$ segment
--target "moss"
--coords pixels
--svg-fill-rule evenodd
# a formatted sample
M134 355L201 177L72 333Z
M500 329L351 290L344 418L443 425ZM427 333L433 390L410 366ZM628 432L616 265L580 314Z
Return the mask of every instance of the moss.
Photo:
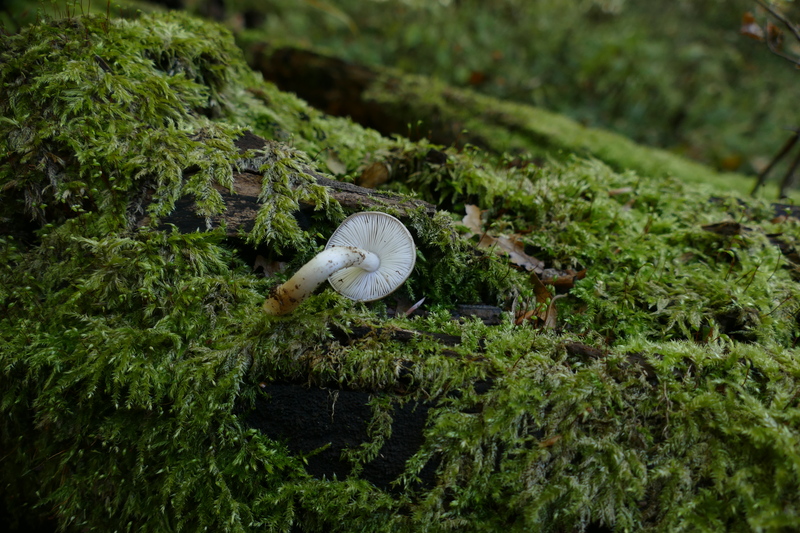
M323 116L247 71L225 31L177 13L124 21L89 18L44 22L2 41L2 157L0 165L1 216L15 229L0 235L0 433L5 504L15 522L50 515L63 530L368 531L470 530L565 531L603 525L620 529L777 530L798 520L798 437L797 290L792 268L772 240L778 232L791 245L800 235L797 222L772 220L767 206L726 198L711 203L707 189L635 172L617 172L598 161L574 158L540 167L506 165L503 159L474 150L445 150L397 185L455 212L408 216L421 254L403 295L427 298L425 317L386 319L385 304L357 304L323 288L288 317L267 317L257 311L272 280L253 275L222 230L191 233L131 223L140 210L158 219L187 194L201 217L225 209L218 189L229 188L233 167L250 164L266 175L256 229L243 237L270 255L296 250L295 263L313 254L343 212L312 179L319 149L333 150L351 177L365 158L405 152L418 163L433 145L386 139L346 121ZM246 426L246 415L263 392L258 383L284 380L373 393L369 441L344 453L356 470L345 479L315 479L288 446ZM541 331L512 313L532 297L533 286L504 257L479 251L455 229L461 206L477 199L485 210L488 231L518 235L529 251L554 268L587 268L587 276L558 301L557 330ZM430 401L424 442L389 493L357 476L391 433L392 404ZM500 325L488 326L476 319L452 320L451 307L464 303L487 302L506 308ZM246 126L273 138L262 151L239 155L233 142ZM311 226L301 226L292 214L301 200L317 207ZM727 221L740 229L726 236L702 226ZM403 343L390 332L408 329L430 333ZM436 481L430 488L416 483L424 469L436 467ZM347 337L357 326L372 333ZM453 346L432 333L459 339ZM35 226L18 222L35 216Z
M417 128L438 130L452 128L454 123L462 129L461 138L495 153L529 154L533 156L562 159L574 154L599 159L618 171L633 170L641 174L656 177L674 177L690 183L711 185L722 191L735 190L744 195L752 189L752 179L733 173L719 173L705 166L664 150L640 145L621 135L609 131L584 126L564 116L532 106L503 101L468 90L452 88L420 76L391 75L391 83L375 82L365 96L365 101L373 101L401 116L413 117L421 122Z
M709 203L708 197L678 183L643 179L633 174L617 175L598 165L579 163L565 166L557 177L538 181L531 197L538 209L527 217L538 230L525 237L526 241L560 264L588 266L589 272L572 293L581 299L582 311L568 319L573 326L613 337L645 334L658 338L695 339L731 335L741 339L771 339L792 347L795 333L793 308L776 308L780 301L797 299L796 286L785 258L767 236L774 230L769 222L764 229L755 226L739 235L722 236L702 228L718 222L750 218L736 200L715 205Z
M142 198L130 198L129 191L157 190L157 200L149 207L154 215L169 212L182 194L193 194L199 214L210 214L222 210L221 199L211 185L231 186L231 162L236 153L231 140L237 129L221 123L211 123L203 114L225 105L225 88L236 69L223 67L235 56L235 50L221 45L225 32L215 30L206 41L196 37L197 23L175 17L157 19L145 34L135 25L121 21L110 26L101 18L74 19L39 26L37 31L26 31L4 40L2 81L7 93L0 106L4 119L3 152L8 154L0 168L0 178L6 189L20 190L17 201L25 200L25 206L4 204L3 219L11 220L23 212L42 222L58 221L90 210L101 214L100 222L107 231L126 226L131 209L141 209ZM198 168L192 179L184 183L182 172L189 167Z
M385 138L374 131L360 126L347 119L327 115L313 108L292 94L277 90L273 84L264 82L251 72L238 104L237 113L229 119L264 137L288 144L307 153L314 164L349 182L367 164L385 154L410 146L407 140Z

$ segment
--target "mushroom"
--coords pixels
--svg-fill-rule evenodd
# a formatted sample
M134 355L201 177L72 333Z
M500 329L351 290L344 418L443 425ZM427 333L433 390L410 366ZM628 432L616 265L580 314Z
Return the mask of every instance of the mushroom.
M415 264L416 250L412 236L401 222L388 214L377 212L360 212L349 216L334 232L324 250L303 266L285 283L272 289L263 306L264 311L271 315L282 315L292 311L323 282L327 279L337 292L355 301L371 301L383 298L393 292L408 278Z

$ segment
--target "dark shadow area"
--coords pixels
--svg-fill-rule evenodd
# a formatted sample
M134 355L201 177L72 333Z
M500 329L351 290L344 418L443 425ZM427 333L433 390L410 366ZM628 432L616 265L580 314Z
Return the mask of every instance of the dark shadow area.
M246 417L247 424L273 439L285 442L291 451L299 455L314 454L307 457L307 471L316 478L344 479L351 473L352 467L341 455L345 449L354 449L368 441L367 428L373 414L369 403L372 394L360 391L324 389L291 384L270 384L263 389L266 394L257 400L255 410ZM424 442L423 431L431 403L410 401L401 406L399 402L392 414L392 436L386 441L375 459L364 465L360 477L369 481L379 488L388 491L394 490L392 484L404 471L406 461L418 451ZM436 464L429 463L420 474L421 488L428 488L434 484Z

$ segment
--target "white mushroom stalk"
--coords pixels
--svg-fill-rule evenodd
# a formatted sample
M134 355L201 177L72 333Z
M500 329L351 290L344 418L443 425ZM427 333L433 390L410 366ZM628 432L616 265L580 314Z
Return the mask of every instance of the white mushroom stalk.
M362 212L349 216L332 235L324 250L305 265L285 283L273 289L262 307L267 314L280 315L291 312L322 283L327 279L335 290L348 298L358 301L372 301L385 297L396 289L408 278L415 264L416 251L413 239L408 231L398 219L384 213L374 212Z

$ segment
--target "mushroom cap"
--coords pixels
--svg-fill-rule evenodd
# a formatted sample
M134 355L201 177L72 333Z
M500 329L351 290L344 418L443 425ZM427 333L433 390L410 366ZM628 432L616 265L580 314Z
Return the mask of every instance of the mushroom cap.
M373 273L356 266L342 269L330 276L328 280L334 289L341 294L356 301L373 301L384 297L396 290L408 277L412 271L416 261L416 248L411 234L399 220L392 216L381 212L360 212L349 216L334 232L327 244L326 249L337 246L355 247L374 254L380 259L380 265Z

